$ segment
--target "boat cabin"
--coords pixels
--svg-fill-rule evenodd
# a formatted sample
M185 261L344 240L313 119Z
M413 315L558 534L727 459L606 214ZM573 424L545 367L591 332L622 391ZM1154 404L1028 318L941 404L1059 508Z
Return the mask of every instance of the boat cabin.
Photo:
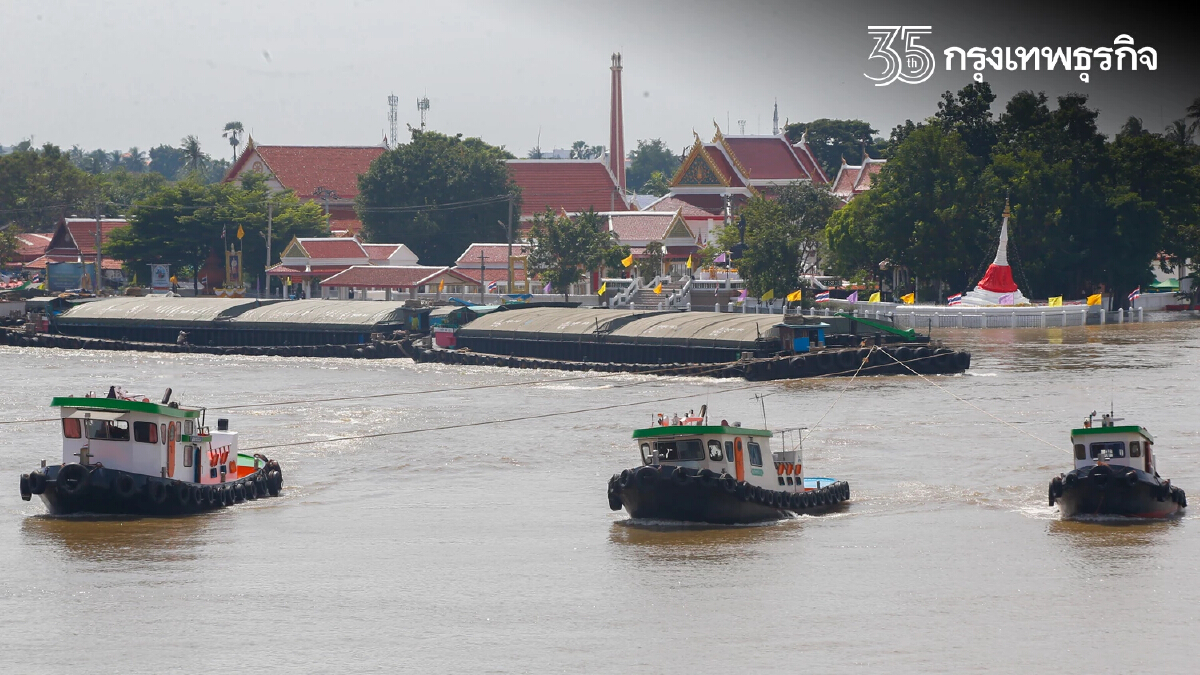
M162 403L153 403L147 397L125 395L114 387L105 398L91 394L81 397L55 397L50 405L61 409L62 462L106 468L200 484L216 484L234 480L241 474L251 473L254 469L240 465L254 462L253 458L239 457L237 433L228 430L226 420L220 420L219 430L214 431L205 425L205 410L181 407L177 402L169 402L169 389Z
M697 470L707 469L717 474L731 474L738 480L776 491L800 491L817 489L833 479L804 479L802 453L798 438L793 448L772 452L770 445L773 431L742 427L740 423L721 420L719 424L710 424L702 412L701 416L658 415L652 426L633 431L643 464L677 466Z
M1103 414L1099 427L1093 424L1095 412L1085 420L1083 428L1073 429L1071 435L1075 468L1079 469L1089 467L1100 463L1132 467L1152 475L1157 475L1152 446L1155 440L1145 428L1138 426L1114 426L1115 418L1110 414Z

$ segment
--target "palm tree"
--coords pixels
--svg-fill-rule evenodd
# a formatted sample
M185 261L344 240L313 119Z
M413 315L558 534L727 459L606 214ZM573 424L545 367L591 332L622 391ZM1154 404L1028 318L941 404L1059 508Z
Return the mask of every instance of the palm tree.
M131 172L138 173L144 172L146 168L146 153L139 150L138 146L134 146L129 149L126 157L123 158L125 165Z
M181 150L183 151L185 159L185 166L188 166L191 171L199 171L204 159L204 154L201 149L197 136L189 135L181 141Z
M1164 138L1179 147L1184 148L1192 144L1191 136L1192 132L1185 120L1182 118L1171 123L1166 129L1164 134Z
M223 136L229 139L229 142L233 150L233 161L237 162L237 147L240 143L240 136L243 132L243 124L237 121L233 121L225 124Z
M1189 134L1193 134L1198 130L1200 130L1200 98L1198 96L1186 110L1186 117L1192 121L1189 127Z

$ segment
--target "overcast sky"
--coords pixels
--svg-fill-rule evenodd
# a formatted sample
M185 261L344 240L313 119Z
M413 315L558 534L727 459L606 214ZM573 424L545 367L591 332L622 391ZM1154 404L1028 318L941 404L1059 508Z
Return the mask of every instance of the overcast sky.
M377 144L387 129L387 95L399 96L401 127L419 122L414 99L428 93L430 128L484 138L521 156L539 141L545 151L582 138L592 144L608 144L609 54L623 52L626 143L660 136L676 151L691 141L692 130L710 138L714 119L736 132L743 119L748 133L770 132L772 104L778 98L781 118L797 121L826 117L863 119L885 134L897 124L930 116L942 91L969 83L969 73L945 71L944 47L1107 46L1122 32L1159 51L1158 71L1093 71L1088 85L1070 71L987 74L999 96L996 109L1019 89L1086 93L1101 112L1101 128L1112 133L1132 114L1159 131L1200 94L1196 40L1186 38L1180 21L1097 19L1091 9L1050 9L1053 3L991 3L987 9L962 9L961 3L728 1L656 3L651 0L590 2L551 0L424 2L260 0L237 2L17 1L6 1L0 55L5 66L0 94L0 145L24 140L109 149L174 144L193 133L214 156L230 154L221 132L226 121L240 120L260 144ZM936 74L924 84L877 87L863 75L879 71L869 60L868 24L932 25L933 33L924 41L938 57Z

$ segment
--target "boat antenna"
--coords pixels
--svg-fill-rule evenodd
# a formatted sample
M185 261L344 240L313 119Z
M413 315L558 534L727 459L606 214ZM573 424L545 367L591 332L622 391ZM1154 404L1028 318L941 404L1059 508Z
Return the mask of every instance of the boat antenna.
M760 406L762 411L763 421L763 430L767 429L767 420L765 410L765 399L766 395L755 394L755 398L760 402Z

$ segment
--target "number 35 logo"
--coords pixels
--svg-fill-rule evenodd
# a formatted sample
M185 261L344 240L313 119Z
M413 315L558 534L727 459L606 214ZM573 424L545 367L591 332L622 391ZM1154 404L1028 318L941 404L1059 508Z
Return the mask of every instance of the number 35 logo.
M868 26L868 35L874 38L875 44L867 59L882 59L885 65L882 76L876 77L863 73L867 78L875 82L875 86L885 86L897 81L909 84L919 84L929 79L935 70L935 56L929 49L917 42L919 38L932 32L931 26ZM903 49L903 56L897 52L895 44L898 36Z

